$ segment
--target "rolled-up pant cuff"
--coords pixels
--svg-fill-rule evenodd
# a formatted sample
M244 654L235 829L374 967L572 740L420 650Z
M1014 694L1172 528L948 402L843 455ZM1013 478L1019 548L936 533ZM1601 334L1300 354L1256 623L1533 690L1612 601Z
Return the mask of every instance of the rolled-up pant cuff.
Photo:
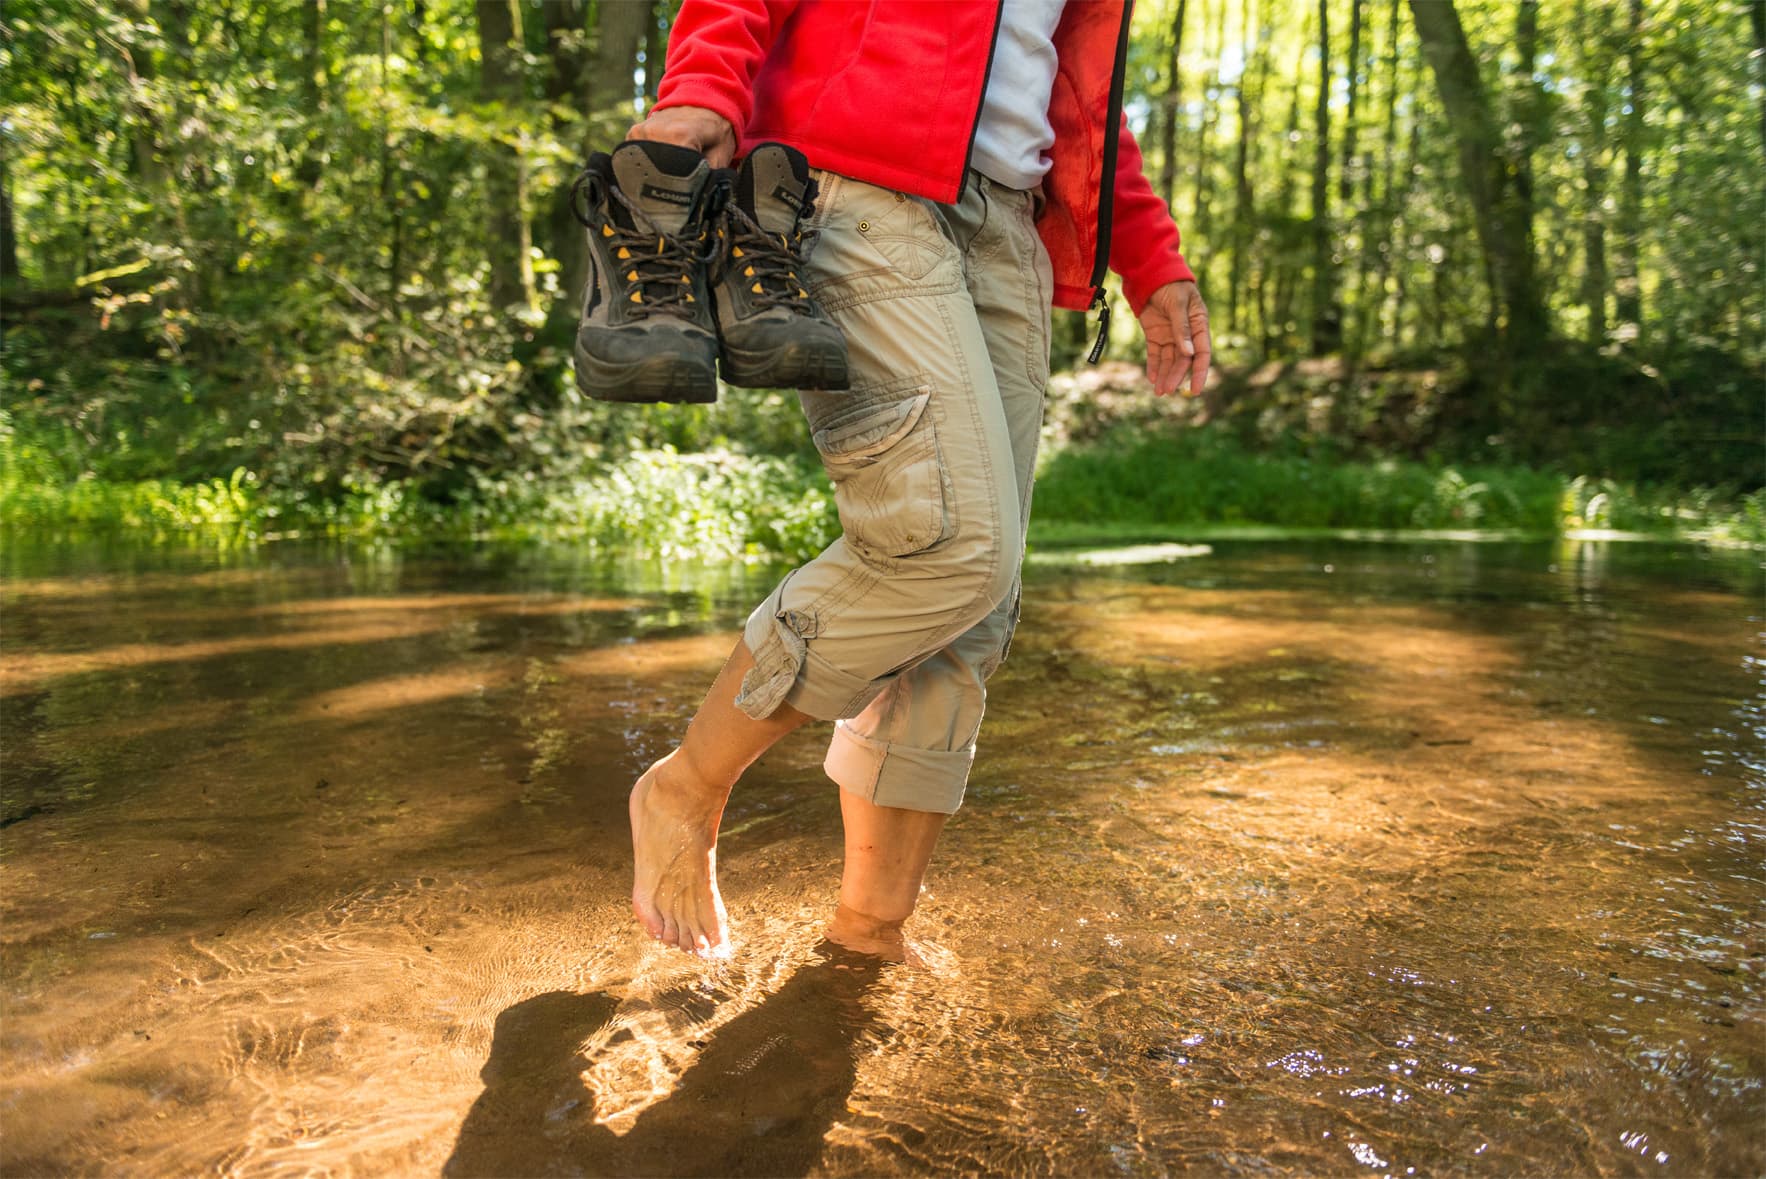
M975 755L974 748L947 751L922 749L875 740L857 733L846 722L837 723L823 767L835 784L879 806L951 814L960 808Z
M744 628L744 640L756 665L745 677L734 703L757 720L771 715L783 703L819 721L854 716L881 690L882 684L840 669L813 651L806 641L816 633L814 621L782 609L779 603L782 587L752 612Z

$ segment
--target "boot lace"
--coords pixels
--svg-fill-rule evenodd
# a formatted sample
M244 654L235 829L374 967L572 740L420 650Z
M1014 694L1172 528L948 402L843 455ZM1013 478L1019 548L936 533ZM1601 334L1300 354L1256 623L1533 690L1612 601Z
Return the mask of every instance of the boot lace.
M661 231L637 203L593 173L579 174L572 189L571 210L578 220L607 243L620 270L628 300L637 306L629 313L634 320L656 314L692 317L688 305L696 303L692 280L693 268L708 264L716 247L707 226L710 219L687 223L689 233L697 226L697 238L691 239ZM619 202L630 214L634 228L628 229L596 213L608 198Z
M735 203L727 205L727 239L714 281L737 275L747 287L758 310L781 306L791 310L807 311L810 297L796 271L800 264L805 235L799 226L790 235L769 233Z

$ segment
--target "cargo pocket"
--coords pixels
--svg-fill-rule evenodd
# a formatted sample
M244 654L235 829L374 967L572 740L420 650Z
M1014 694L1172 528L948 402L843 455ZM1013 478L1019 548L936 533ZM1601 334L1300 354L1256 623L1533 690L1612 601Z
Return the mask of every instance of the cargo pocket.
M894 208L874 218L861 220L858 225L860 233L900 276L919 282L953 253L953 245L941 230L937 215L924 199L893 192Z
M932 416L928 412L932 390L921 384L903 398L882 403L872 402L839 413L813 430L813 441L835 485L836 504L846 540L862 552L887 557L903 557L923 550L947 538L951 531L943 465Z

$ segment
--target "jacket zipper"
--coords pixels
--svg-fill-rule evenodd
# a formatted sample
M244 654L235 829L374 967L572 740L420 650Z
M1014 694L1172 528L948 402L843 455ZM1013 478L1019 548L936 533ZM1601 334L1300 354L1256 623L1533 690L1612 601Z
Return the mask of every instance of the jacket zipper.
M981 116L984 109L988 85L997 47L998 37L1003 20L1004 0L998 0L995 9L993 31L989 41L988 55L982 79L981 94L972 122L957 194L956 201L960 202L965 192Z
M1113 217L1113 197L1125 76L1133 0L1124 0L1112 77L1104 137L1105 142L1096 251L1090 281L1094 289L1091 307L1099 310L1098 335L1088 356L1088 363L1097 363L1107 343L1110 323L1110 308L1102 283L1108 269Z

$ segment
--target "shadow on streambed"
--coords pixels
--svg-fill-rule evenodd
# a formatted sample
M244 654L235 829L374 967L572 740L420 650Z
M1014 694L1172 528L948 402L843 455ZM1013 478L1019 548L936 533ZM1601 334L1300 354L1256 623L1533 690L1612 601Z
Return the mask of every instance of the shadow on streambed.
M581 1075L592 1063L582 1045L613 1018L618 1001L604 993L549 992L516 1003L498 1016L489 1057L480 1074L486 1086L465 1119L443 1174L450 1177L529 1175L785 1176L807 1174L821 1157L824 1135L843 1110L856 1078L855 1046L878 1023L864 998L876 989L885 967L823 941L816 961L802 968L776 993L718 1029L668 1097L642 1112L630 1132L621 1136L596 1123L592 1099Z

